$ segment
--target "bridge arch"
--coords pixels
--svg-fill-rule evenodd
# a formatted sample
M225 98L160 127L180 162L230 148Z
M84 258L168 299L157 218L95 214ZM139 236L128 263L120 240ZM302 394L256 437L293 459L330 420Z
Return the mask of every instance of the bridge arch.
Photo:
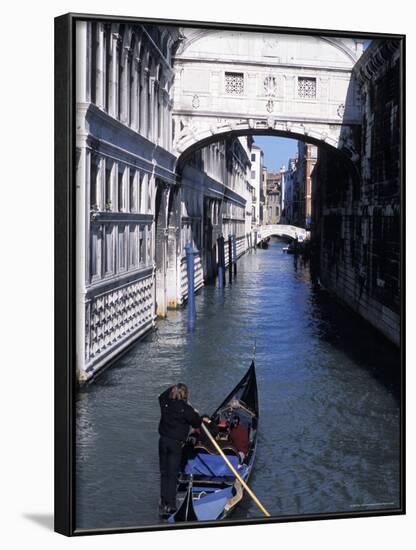
M266 129L253 129L242 124L237 128L232 129L228 127L224 127L222 132L211 134L205 136L201 135L198 141L194 140L190 142L188 147L180 153L176 160L176 173L179 178L184 168L184 167L195 152L214 143L232 138L243 136L269 136L282 137L312 144L324 149L330 154L334 154L344 165L348 167L354 179L360 180L359 159L357 152L351 143L345 142L341 148L335 143L325 139L325 133L320 136L316 131L311 135L302 131L302 127L298 127L299 132L291 131L284 131L270 128Z
M361 108L353 68L362 53L362 43L355 40L316 36L302 36L302 41L296 36L235 30L183 29L181 42L174 57L175 82L173 104L174 152L178 157L198 143L209 143L210 138L233 132L237 135L267 133L324 144L346 151L353 162L358 160Z
M306 229L292 225L279 224L277 225L266 225L261 227L258 234L258 242L265 239L272 237L282 237L288 239L295 240L298 238L304 239L308 238L309 233Z
M197 257L201 264L198 270L209 278L216 253L215 244L220 233L250 239L248 246L256 245L258 225L243 234L239 222L243 213L262 219L259 197L246 201L234 188L225 192L221 184L222 174L215 175L210 169L206 179L193 168L203 166L197 152L215 143L223 143L206 154L206 160L210 166L222 149L226 150L235 137L264 135L288 138L316 145L323 152L318 173L323 183L313 200L318 213L329 186L329 195L345 194L361 186L360 165L361 107L356 79L353 69L362 52L362 44L355 40L316 36L296 36L263 32L251 33L238 30L181 29L181 39L174 52L173 61L172 136L173 169L181 189L175 202L182 228L181 239L194 240L196 248L204 252ZM167 260L167 304L172 306L183 299L183 262L176 263L176 272L171 267L172 261ZM168 223L166 229L166 257L174 259L173 250L182 253L183 244ZM291 226L285 234L275 228L273 234L295 239L299 232ZM225 221L224 228L218 216Z

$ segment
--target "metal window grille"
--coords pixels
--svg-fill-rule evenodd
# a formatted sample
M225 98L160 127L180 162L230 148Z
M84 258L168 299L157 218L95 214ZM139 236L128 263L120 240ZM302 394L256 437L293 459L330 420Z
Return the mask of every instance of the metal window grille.
M306 98L311 99L316 98L316 78L310 78L298 77L298 96L301 98Z
M244 73L225 72L225 90L226 94L233 95L243 95L244 91Z

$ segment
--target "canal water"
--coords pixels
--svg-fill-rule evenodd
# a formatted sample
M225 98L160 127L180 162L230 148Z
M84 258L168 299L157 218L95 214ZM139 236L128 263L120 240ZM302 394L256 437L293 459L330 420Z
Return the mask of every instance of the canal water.
M254 338L257 342L256 361L260 407L259 437L255 467L250 481L253 490L273 516L391 509L400 506L399 473L400 358L397 350L312 282L308 266L281 251L285 243L272 239L267 250L250 251L239 260L237 281L223 289L208 285L196 296L197 322L194 332L187 332L187 310L170 311L168 319L158 322L158 329L140 342L77 397L76 494L76 528L102 528L153 525L159 522L157 508L159 495L158 446L159 394L171 384L181 381L189 385L191 402L203 413L211 413L248 369L252 358ZM261 513L247 496L231 518L260 518Z

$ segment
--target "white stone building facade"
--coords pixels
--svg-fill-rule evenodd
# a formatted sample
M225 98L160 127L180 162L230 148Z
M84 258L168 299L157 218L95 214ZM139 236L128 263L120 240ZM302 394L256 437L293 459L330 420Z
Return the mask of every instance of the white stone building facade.
M259 33L236 30L194 29L181 29L182 39L175 56L174 125L174 147L180 154L201 140L230 131L264 133L274 130L295 138L295 134L309 136L335 147L355 149L350 137L350 126L361 123L356 81L351 77L352 68L362 53L363 44L359 40L318 36L293 36L282 34Z
M251 150L251 156L250 154L251 164L250 182L254 190L253 201L253 207L252 226L257 227L261 225L264 201L263 182L264 158L264 154L261 148L255 144L253 144Z
M296 175L297 163L297 157L289 159L288 164L288 169L283 173L284 185L284 204L283 215L284 223L292 225L294 221L295 203L296 198L295 195L296 180L297 174Z
M173 121L172 117L174 77L173 58L180 36L179 29L172 27L96 22L77 22L76 35L76 168L77 270L77 336L76 359L79 382L87 380L139 338L155 326L157 316L165 316L169 307L178 307L184 303L188 293L184 245L192 241L195 251L195 289L201 288L205 280L215 275L217 258L216 239L221 235L227 238L229 234L236 236L238 256L248 247L246 220L247 199L252 199L247 180L250 161L242 142L237 139L220 140L201 149L188 159L180 173L177 166L178 156L173 147Z
M162 182L167 186L175 185L174 156L171 152L171 89L173 78L171 63L172 47L178 36L178 31L173 29L98 22L78 22L76 30L76 148L77 260L77 367L80 380L86 379L155 324L154 216L156 188Z
M360 113L351 69L361 53L360 43L350 40L240 32L206 30L142 24L96 21L76 22L76 101L77 335L76 359L80 381L90 377L155 325L156 316L165 316L169 307L179 307L187 297L187 282L184 267L184 243L194 242L197 289L215 273L217 259L216 238L236 235L239 255L253 242L253 231L263 223L264 171L262 150L237 138L245 134L279 132L292 136L302 134L355 153L348 126L358 123Z

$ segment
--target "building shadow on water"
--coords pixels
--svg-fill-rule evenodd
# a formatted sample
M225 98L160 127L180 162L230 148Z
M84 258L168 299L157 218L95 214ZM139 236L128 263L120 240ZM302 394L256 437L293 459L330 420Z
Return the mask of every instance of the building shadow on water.
M353 360L356 365L370 373L379 383L383 384L399 403L401 399L401 353L399 348L392 343L366 321L353 311L332 293L322 288L317 280L311 279L311 306L313 310L313 315L317 323L319 338L340 351ZM303 269L309 269L308 265L304 265Z
M115 388L124 384L122 377L117 376L117 373L124 371L127 367L131 366L128 361L128 357L131 357L137 347L140 346L157 343L159 336L158 329L157 327L152 329L130 345L121 353L108 363L105 367L100 370L84 385L77 387L77 398L80 399L87 394L91 392L95 392L97 387L106 388Z

